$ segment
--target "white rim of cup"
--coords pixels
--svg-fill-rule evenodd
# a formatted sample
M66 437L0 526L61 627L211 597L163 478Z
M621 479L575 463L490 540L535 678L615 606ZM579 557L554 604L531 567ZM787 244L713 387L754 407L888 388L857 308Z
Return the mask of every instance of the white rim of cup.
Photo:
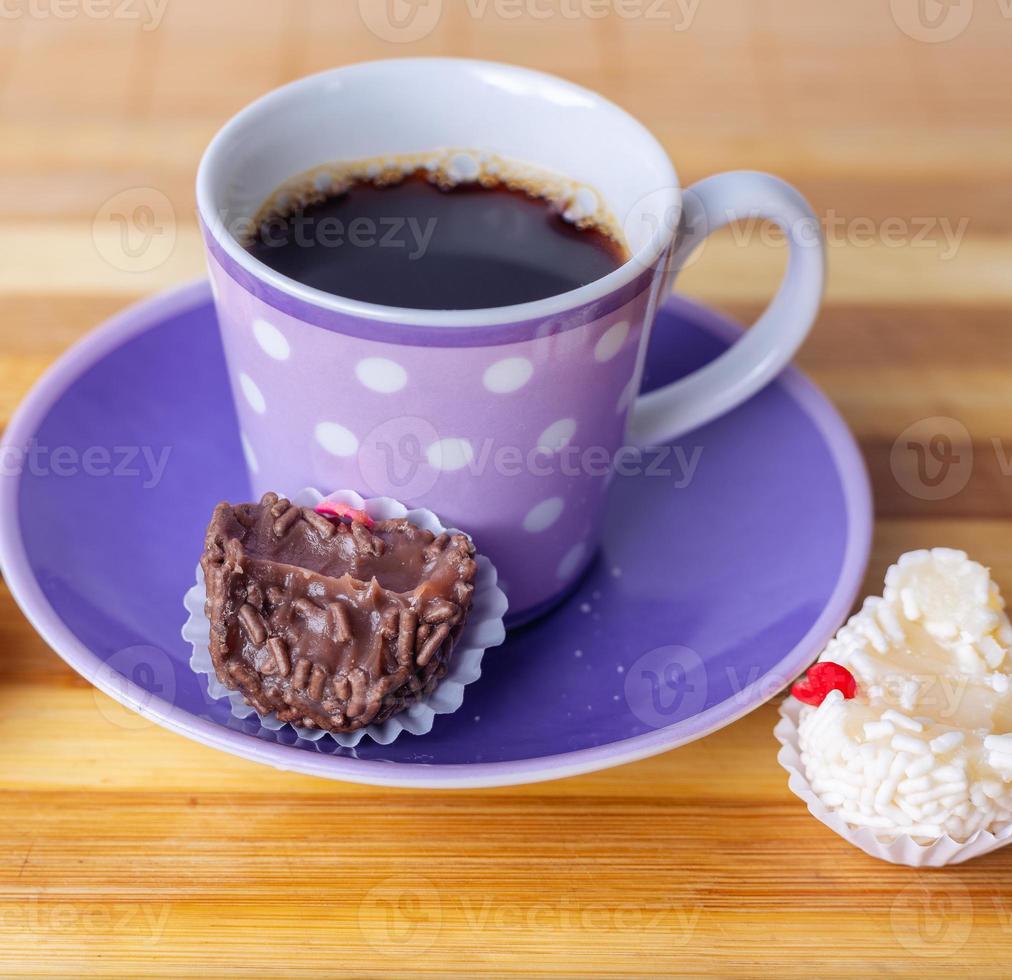
M641 133L645 150L658 155L661 166L670 173L670 186L659 189L645 188L644 193L657 192L662 213L677 213L682 201L677 175L669 156L653 134L627 111L592 90L550 74L503 63L474 59L436 57L375 60L355 63L309 75L268 92L238 112L217 132L201 158L197 179L197 204L199 213L210 234L231 259L252 276L306 304L353 317L422 326L452 328L496 325L548 318L594 302L623 288L660 260L672 243L672 236L660 220L649 241L614 272L583 287L538 301L501 307L448 311L394 307L353 300L309 287L279 273L255 258L224 228L219 216L217 195L211 179L219 154L231 135L253 117L271 110L276 102L298 89L310 90L345 72L379 70L388 65L443 65L463 69L503 71L539 80L591 100L599 109L620 115Z

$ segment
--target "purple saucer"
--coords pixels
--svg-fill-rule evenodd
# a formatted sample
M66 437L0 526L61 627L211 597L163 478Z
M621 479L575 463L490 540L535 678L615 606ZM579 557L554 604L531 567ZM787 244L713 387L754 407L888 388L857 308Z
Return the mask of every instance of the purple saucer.
M188 664L190 649L180 636L183 595L192 583L204 529L215 502L248 500L249 490L209 289L202 282L144 302L112 320L65 355L26 399L5 435L0 486L0 556L8 586L36 629L70 665L107 693L160 724L206 744L283 769L372 784L441 787L525 783L606 768L676 747L719 729L766 701L809 664L849 611L861 581L870 545L871 505L865 470L852 438L834 409L811 383L793 369L742 408L681 440L645 474L615 478L602 552L571 597L548 617L510 634L505 644L485 655L483 676L468 688L463 707L423 736L402 735L388 747L365 741L354 749L301 741L289 727L275 733L231 716L227 701L213 702ZM661 312L650 349L645 386L655 388L711 360L739 329L713 312L675 298Z

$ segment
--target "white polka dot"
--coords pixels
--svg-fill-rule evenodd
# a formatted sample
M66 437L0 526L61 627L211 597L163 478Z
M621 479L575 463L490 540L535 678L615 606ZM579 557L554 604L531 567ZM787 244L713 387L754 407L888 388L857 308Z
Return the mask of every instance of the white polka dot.
M259 465L254 451L245 433L240 433L241 447L249 470L253 473L259 472Z
M366 387L378 393L387 394L396 392L404 388L407 382L407 372L401 365L394 361L386 358L372 357L359 361L355 370L358 380Z
M564 500L560 497L552 497L537 504L528 512L523 521L523 529L531 533L539 533L551 527L560 517L564 508Z
M321 422L316 426L315 437L318 443L326 450L336 456L346 457L354 455L358 449L358 439L350 430L339 424L331 422Z
M587 545L583 541L575 545L568 551L559 564L557 570L557 574L560 579L570 579L577 571L584 561L587 553Z
M279 329L264 319L256 319L253 324L254 335L261 348L271 357L280 361L286 360L290 357L291 351L289 342Z
M595 359L600 362L605 362L610 360L618 354L626 340L630 330L630 323L626 321L620 321L608 329L597 342L594 352Z
M486 389L494 393L504 394L514 392L525 386L532 376L534 370L533 365L528 359L520 357L514 357L501 360L493 364L485 371L483 380Z
M446 438L438 441L429 446L426 453L429 464L436 469L447 471L453 471L461 469L468 465L473 459L474 455L471 444L465 439L459 438Z
M252 379L244 373L239 375L239 383L244 396L252 409L259 414L264 414L266 410L266 401L260 389Z
M557 452L569 444L575 434L577 427L576 419L564 418L553 423L544 430L537 440L538 449L550 452Z

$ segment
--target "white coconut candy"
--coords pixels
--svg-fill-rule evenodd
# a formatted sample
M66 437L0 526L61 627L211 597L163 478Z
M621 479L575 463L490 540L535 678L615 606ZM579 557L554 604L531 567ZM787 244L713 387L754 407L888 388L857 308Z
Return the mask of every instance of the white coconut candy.
M940 548L906 553L887 572L883 597L870 597L827 646L820 659L847 666L857 681L857 695L848 701L839 690L831 692L818 707L803 706L798 716L798 747L806 776L820 801L854 828L868 828L888 838L906 835L922 844L945 835L962 842L982 830L995 831L1012 823L1012 657L1012 631L1002 598L987 569L961 551Z

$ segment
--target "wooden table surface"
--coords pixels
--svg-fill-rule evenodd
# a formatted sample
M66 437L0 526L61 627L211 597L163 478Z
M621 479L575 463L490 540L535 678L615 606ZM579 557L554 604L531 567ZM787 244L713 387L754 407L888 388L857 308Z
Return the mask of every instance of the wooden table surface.
M830 280L825 310L800 359L857 432L872 474L879 513L867 591L878 591L885 566L904 549L940 544L967 548L1012 593L1012 83L1012 9L1008 0L849 0L422 0L414 20L388 21L381 0L114 0L8 0L0 17L0 415L3 423L46 365L95 324L130 302L203 272L191 187L200 152L218 126L248 100L300 74L355 60L422 53L479 56L551 70L602 91L642 118L670 149L685 183L729 167L768 169L797 184L824 219L830 239ZM0 975L532 975L945 975L1008 976L1012 942L1012 849L937 874L885 866L852 849L806 814L776 763L771 705L710 738L660 757L595 775L515 789L450 792L395 791L339 784L259 768L151 726L94 691L38 639L5 590L0 590ZM683 276L682 290L747 319L761 307L781 271L784 249L723 235ZM112 214L139 196L156 210L163 237L139 260L125 255ZM933 490L919 472L905 430L915 422L914 440L948 432L961 463Z

